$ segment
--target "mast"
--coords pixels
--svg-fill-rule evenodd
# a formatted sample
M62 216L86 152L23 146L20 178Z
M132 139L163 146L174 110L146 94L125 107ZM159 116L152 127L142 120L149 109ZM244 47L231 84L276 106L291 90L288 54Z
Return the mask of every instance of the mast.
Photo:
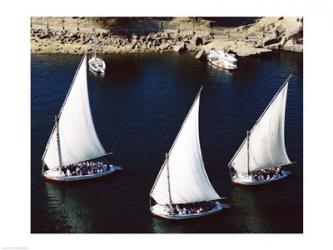
M56 132L57 145L59 160L59 172L61 172L61 167L63 166L63 162L61 152L60 138L59 131L59 122L58 124L59 119L58 116L55 116L55 120Z
M247 166L248 176L250 176L250 154L249 150L250 144L249 145L250 139L249 141L250 137L250 132L251 131L247 130Z
M168 153L166 153L166 157L167 171L168 187L169 200L171 207L172 205L171 191L170 184L170 174L169 170L168 157L169 157Z

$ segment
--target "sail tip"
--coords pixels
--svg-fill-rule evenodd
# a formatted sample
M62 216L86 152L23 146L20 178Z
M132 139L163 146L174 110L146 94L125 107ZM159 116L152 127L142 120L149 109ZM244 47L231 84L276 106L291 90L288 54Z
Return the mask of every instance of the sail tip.
M288 77L285 82L288 82L292 76L293 74L292 72Z

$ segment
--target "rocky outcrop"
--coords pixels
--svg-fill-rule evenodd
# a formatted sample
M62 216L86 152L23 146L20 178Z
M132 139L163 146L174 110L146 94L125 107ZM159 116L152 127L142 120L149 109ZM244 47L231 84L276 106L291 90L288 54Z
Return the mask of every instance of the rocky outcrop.
M256 46L273 50L282 49L301 52L303 51L303 17L265 17L258 20L255 24L250 26L247 30L247 34L263 34L262 41L261 43L257 43Z
M253 24L242 26L235 28L226 28L219 32L224 34L214 37L210 35L209 28L205 31L195 32L192 29L192 25L190 30L170 30L142 35L133 34L132 36L128 37L101 30L88 32L82 29L68 30L44 28L31 28L31 48L32 52L43 53L69 53L78 54L83 53L91 47L91 39L94 34L103 48L104 53L158 52L173 51L177 53L188 51L199 51L196 57L201 58L205 55L204 50L208 50L211 48L231 50L235 52L238 56L246 56L270 52L273 50L285 50L299 52L303 52L303 18L299 17L263 17Z

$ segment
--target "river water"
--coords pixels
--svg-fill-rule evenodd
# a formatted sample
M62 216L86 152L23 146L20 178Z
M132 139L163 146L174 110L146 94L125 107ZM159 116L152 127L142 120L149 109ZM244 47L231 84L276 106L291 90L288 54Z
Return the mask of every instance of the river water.
M32 55L31 62L31 232L36 233L232 233L257 233L261 232L274 233L292 232L301 233L303 229L303 54L283 52L259 58L253 57L241 58L238 63L239 68L232 72L223 72L195 59L193 54L108 55L103 57L107 64L106 76L100 77L88 73L90 103L96 129L100 139L106 150L114 153L105 160L122 166L124 171L111 176L88 182L60 184L45 182L41 176L41 158L53 125L54 115L58 113L82 57L69 55ZM205 167L212 184L219 195L227 197L226 202L232 207L216 215L196 220L180 222L171 222L152 217L149 210L149 193L164 159L164 155L171 146L186 115L201 85L205 86L201 94L200 112L200 140ZM290 73L294 73L289 84L287 105L285 136L288 155L296 164L290 167L291 176L280 182L258 187L242 187L231 184L227 164L246 135L246 130L251 128L281 85Z

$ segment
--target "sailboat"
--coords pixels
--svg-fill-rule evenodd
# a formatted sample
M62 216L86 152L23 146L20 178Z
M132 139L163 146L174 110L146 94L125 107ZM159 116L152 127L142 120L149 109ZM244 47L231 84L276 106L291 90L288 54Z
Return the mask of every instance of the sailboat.
M42 159L43 166L42 173L45 179L55 181L74 181L90 179L108 175L120 169L120 167L91 160L108 155L102 145L96 133L90 109L87 82L87 56L84 55L75 75L72 83L59 113L55 118L55 123L44 152Z
M245 139L231 160L228 165L230 170L232 181L237 184L248 185L257 185L264 184L283 179L287 177L290 172L282 170L282 167L288 165L293 164L290 160L286 151L284 134L285 122L285 115L288 86L288 82L292 75L290 75L280 88L253 127L250 131L248 131Z
M98 42L96 37L93 37L92 41L93 43L92 50L93 48L93 54L92 58L90 58L88 62L89 65L89 69L94 73L100 74L104 75L106 67L105 61L100 58L97 57L97 54Z
M209 180L205 169L200 147L199 134L199 107L201 88L189 112L186 117L178 134L170 150L166 155L165 160L155 181L150 193L150 209L153 215L172 220L179 220L197 218L220 212L224 207L220 201L222 198L216 193Z

